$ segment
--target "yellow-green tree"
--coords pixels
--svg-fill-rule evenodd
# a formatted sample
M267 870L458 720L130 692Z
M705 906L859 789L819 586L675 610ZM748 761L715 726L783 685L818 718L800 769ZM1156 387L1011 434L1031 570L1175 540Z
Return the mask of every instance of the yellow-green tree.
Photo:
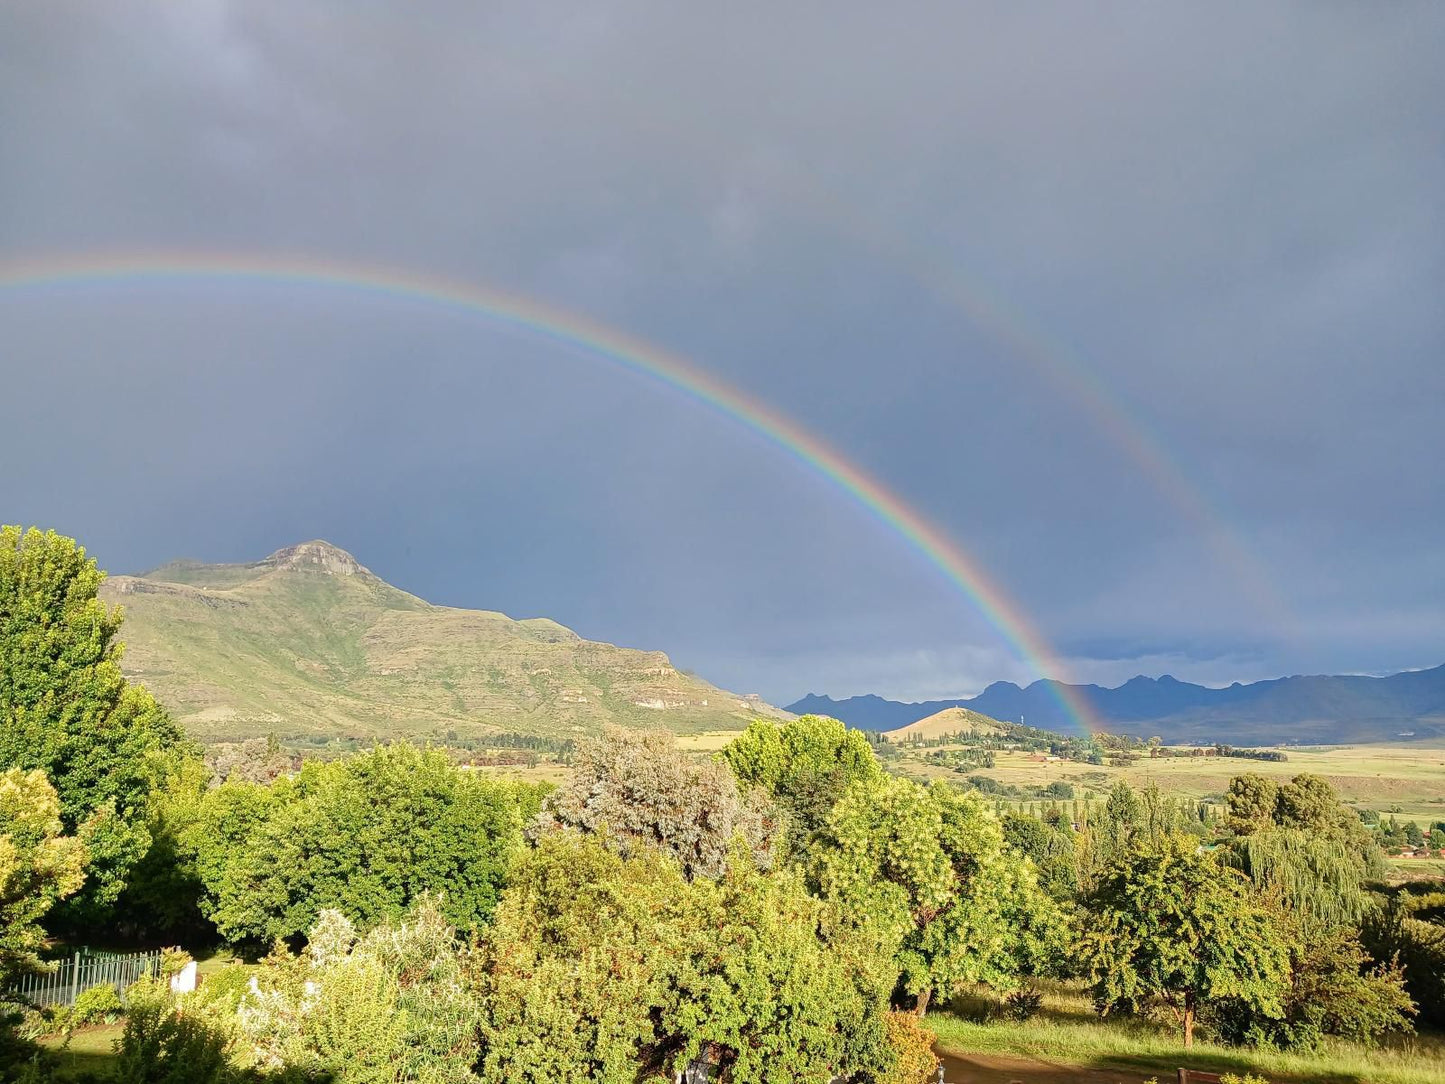
M807 714L781 724L767 719L756 720L724 749L721 755L743 787L762 787L789 817L789 839L795 850L823 825L831 809L854 782L879 780L883 772L865 736L834 719Z
M946 994L965 983L980 982L1006 989L1017 985L1022 975L1040 970L1060 950L1063 924L1060 908L1039 886L1032 862L1007 849L999 822L977 797L943 785L924 787L904 779L886 777L854 784L832 810L815 846L810 875L820 896L831 901L859 927L875 938L879 952L892 958L896 975L923 1015L935 990Z
M55 903L75 893L83 885L86 856L84 845L77 839L63 834L58 797L42 771L11 769L0 774L0 990L18 975L40 967L37 951L45 940L41 922Z
M564 830L545 834L520 865L484 941L483 1081L534 1084L566 1079L621 1084L670 1075L703 1056L738 1084L811 1081L883 1071L892 1061L883 1024L885 991L857 966L854 947L827 938L827 905L809 896L794 874L758 872L742 847L721 879L686 878L675 858L660 848L644 848L624 859L595 836Z
M185 747L180 731L144 688L127 683L119 667L121 613L96 597L104 575L74 540L51 532L0 526L0 766L44 771L55 788L64 830L84 840L90 853L90 874L83 892L76 899L93 918L107 911L124 887L129 872L150 846L144 815L147 795L165 772L164 762Z

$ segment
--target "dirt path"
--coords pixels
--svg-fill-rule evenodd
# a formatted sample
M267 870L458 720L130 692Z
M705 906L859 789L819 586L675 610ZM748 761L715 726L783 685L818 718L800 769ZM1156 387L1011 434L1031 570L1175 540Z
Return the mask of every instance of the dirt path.
M1130 1070L1099 1069L1016 1056L978 1053L948 1054L940 1052L946 1084L1060 1084L1141 1084L1152 1076L1160 1075Z

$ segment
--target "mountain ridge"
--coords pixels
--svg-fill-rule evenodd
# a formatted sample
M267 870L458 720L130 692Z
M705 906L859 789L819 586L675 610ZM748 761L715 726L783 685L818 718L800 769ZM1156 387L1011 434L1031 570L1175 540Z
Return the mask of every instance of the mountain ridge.
M787 715L757 698L730 693L675 668L666 654L590 641L549 618L514 619L499 612L435 605L386 582L342 548L320 539L281 548L259 561L224 565L178 559L139 575L109 577L101 596L125 608L123 669L146 685L194 736L206 741L236 740L271 733L294 743L344 739L366 742L396 737L442 742L485 740L488 734L517 734L561 740L595 732L608 722L686 732L739 729L756 715Z
M1375 677L1355 675L1298 675L1214 688L1181 681L1168 674L1155 678L1139 675L1112 689L1096 685L1069 685L1043 678L1023 687L1008 681L993 682L975 697L914 703L892 701L870 694L837 700L813 692L786 707L790 712L828 714L861 729L894 730L954 706L1004 720L1024 720L1029 725L1052 730L1075 729L1058 701L1061 689L1086 705L1103 729L1144 737L1157 735L1167 742L1283 743L1387 740L1404 736L1445 736L1445 666Z

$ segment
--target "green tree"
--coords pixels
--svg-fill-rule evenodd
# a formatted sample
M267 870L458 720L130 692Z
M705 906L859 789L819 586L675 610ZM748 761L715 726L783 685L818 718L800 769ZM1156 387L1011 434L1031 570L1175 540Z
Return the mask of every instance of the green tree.
M531 793L454 767L443 753L396 744L327 764L307 764L294 780L280 780L270 788L228 783L207 799L199 821L222 835L221 840L203 839L193 844L197 869L207 891L204 907L222 935L231 940L266 942L303 935L323 909L334 908L364 928L399 915L427 893L444 893L444 916L462 929L475 929L495 906L511 862L521 846L522 813Z
M735 836L745 839L758 863L769 865L776 827L776 813L751 795L742 795L728 767L717 761L698 761L676 750L671 734L655 731L630 731L612 726L598 739L581 744L569 780L546 798L538 824L541 829L563 827L601 835L625 856L645 847L659 847L675 855L687 877L718 877L724 872Z
M85 849L80 840L63 834L58 797L42 772L11 769L0 774L0 992L19 975L42 967L37 953L46 938L40 922L58 901L75 893L84 881Z
M1058 906L1039 888L1032 862L1020 859L1006 848L999 822L977 797L940 785L925 788L905 779L889 778L854 784L836 805L820 835L810 873L819 895L838 904L894 960L896 976L923 1015L935 990L948 993L967 982L983 982L1005 989L1015 985L1020 975L1044 966L1057 949L1062 927Z
M120 670L120 609L108 607L96 596L104 575L74 540L49 532L0 526L0 766L44 770L57 791L65 832L82 838L90 854L89 875L83 892L75 897L70 908L93 919L107 912L150 843L144 817L147 796L175 757L188 750L179 730L144 688L127 683Z
M877 781L883 772L865 735L834 719L807 714L781 724L765 719L756 720L724 749L721 755L744 787L762 787L788 816L790 843L796 848L822 826L829 812L849 786L858 781Z
M890 1056L882 1021L884 990L854 965L858 953L848 943L827 940L827 906L807 894L794 874L759 872L742 852L719 879L686 879L674 857L661 849L644 847L625 859L596 837L562 831L545 834L522 861L485 941L482 1080L531 1084L567 1079L622 1084L674 1073L701 1055L739 1084L814 1080L886 1068Z
M1062 901L1071 900L1077 895L1078 887L1074 833L1062 819L1052 824L1047 821L1019 815L1010 814L1003 817L1001 823L1006 843L1017 851L1031 859L1038 872L1039 883L1054 899Z
M1136 846L1145 830L1145 809L1136 792L1126 782L1119 780L1110 791L1099 828L1102 849L1107 862L1128 852Z
M1234 834L1226 853L1229 861L1248 875L1258 889L1279 894L1289 910L1326 927L1358 923L1368 903L1366 881L1383 873L1383 860L1377 843L1356 814L1342 803L1328 782L1304 773L1279 788L1252 774L1239 777L1230 783L1230 825ZM1264 804L1273 787L1273 806Z
M1322 931L1293 920L1287 911L1277 917L1281 927L1289 930L1290 952L1289 982L1281 999L1281 1012L1274 1017L1245 1002L1227 998L1211 1008L1212 1024L1228 1041L1286 1048L1315 1049L1324 1036L1337 1036L1360 1043L1373 1043L1387 1032L1409 1031L1416 1008L1405 988L1403 966L1396 960L1373 966L1352 929L1342 926Z
M1230 830L1239 836L1245 836L1274 825L1278 800L1278 785L1272 780L1256 773L1246 773L1231 779L1226 795L1227 823Z
M1254 899L1249 884L1240 874L1198 851L1194 841L1179 836L1165 840L1159 849L1133 852L1115 863L1085 902L1079 934L1079 950L1086 964L1094 998L1103 1011L1156 1003L1171 1009L1180 1023L1186 1048L1192 1046L1195 1023L1202 1008L1228 1000L1275 1019L1281 1016L1289 972L1288 945L1267 911Z

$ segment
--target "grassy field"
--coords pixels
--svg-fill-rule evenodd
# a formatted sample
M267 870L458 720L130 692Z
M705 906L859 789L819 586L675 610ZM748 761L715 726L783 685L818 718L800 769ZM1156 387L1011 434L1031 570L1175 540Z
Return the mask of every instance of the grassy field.
M1284 763L1234 758L1143 758L1123 767L1093 766L1068 761L1034 762L1023 752L997 751L994 769L969 768L964 774L984 774L1006 785L1041 786L1056 782L1071 783L1079 797L1103 795L1118 779L1140 786L1154 781L1167 793L1201 799L1218 799L1232 776L1251 771L1283 780L1305 771L1327 778L1347 803L1423 822L1445 819L1445 744L1400 742L1341 746L1289 746L1282 750L1288 758ZM896 768L915 778L960 779L960 772L926 763L927 748L906 749Z
M1162 1026L1139 1021L1101 1020L1094 1014L1082 990L1060 984L1046 984L1044 1007L1035 1019L1021 1023L989 1019L990 998L959 998L946 1011L930 1014L925 1024L938 1034L938 1048L945 1053L1009 1054L1044 1059L1082 1068L1110 1068L1157 1075L1161 1081L1171 1079L1179 1066L1215 1073L1256 1073L1274 1081L1287 1080L1374 1084L1445 1084L1445 1039L1438 1036L1399 1036L1377 1050L1335 1041L1319 1052L1305 1054L1231 1047L1198 1041L1186 1055L1178 1033Z

